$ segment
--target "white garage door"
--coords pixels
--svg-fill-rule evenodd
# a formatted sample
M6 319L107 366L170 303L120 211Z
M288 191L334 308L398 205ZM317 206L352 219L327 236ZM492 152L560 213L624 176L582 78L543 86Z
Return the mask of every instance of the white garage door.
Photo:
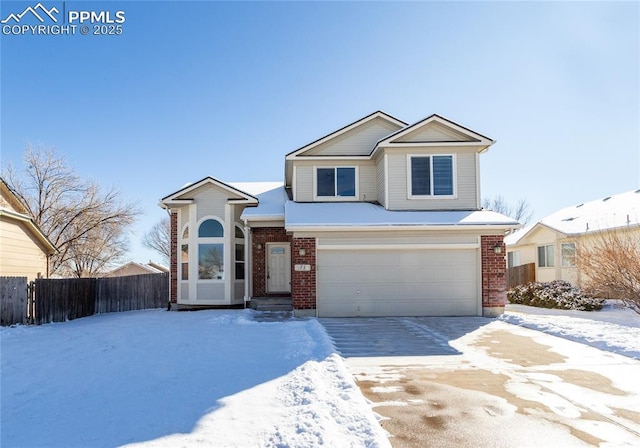
M379 316L444 316L479 315L477 249L403 250L322 250L319 246L317 279L318 285L318 315L322 317Z

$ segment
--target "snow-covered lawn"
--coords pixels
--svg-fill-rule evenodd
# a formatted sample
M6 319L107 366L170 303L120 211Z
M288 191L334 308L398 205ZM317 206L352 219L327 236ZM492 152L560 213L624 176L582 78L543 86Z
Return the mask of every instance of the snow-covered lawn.
M603 350L631 357L640 360L640 315L629 308L625 308L617 301L609 301L601 311L582 311L547 309L531 307L522 305L508 304L504 315L499 319L510 323L586 344Z
M185 313L151 310L99 315L59 324L1 329L1 386L0 447L111 447L129 444L140 446L234 446L245 447L281 446L302 447L325 446L389 446L387 439L321 325L315 320L291 320L284 322L257 322L252 311L204 311Z
M390 446L387 437L355 384L343 359L338 356L324 329L316 319L261 322L251 310L182 312L147 310L94 316L60 324L0 329L1 380L0 385L0 447L75 447L114 446L159 447L228 446L239 447ZM509 305L502 320L640 359L640 316L628 310L611 307L599 312L556 311Z

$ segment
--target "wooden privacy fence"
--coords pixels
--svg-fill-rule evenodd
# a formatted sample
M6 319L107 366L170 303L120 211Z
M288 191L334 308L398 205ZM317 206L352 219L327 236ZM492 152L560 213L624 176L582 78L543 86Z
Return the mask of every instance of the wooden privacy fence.
M0 326L8 326L16 324L27 324L27 308L28 304L27 285L27 277L0 277Z
M165 307L168 301L169 293L169 273L118 277L66 279L38 279L35 283L35 323L61 322L100 313L116 312Z
M535 263L530 263L528 264L522 265L514 267L508 269L508 286L512 287L536 281L535 274Z
M52 322L62 322L95 314L166 307L169 296L169 273L119 277L97 278L39 279L29 284L32 294L27 294L27 277L0 277L1 319L3 326L19 323L29 323L42 324Z

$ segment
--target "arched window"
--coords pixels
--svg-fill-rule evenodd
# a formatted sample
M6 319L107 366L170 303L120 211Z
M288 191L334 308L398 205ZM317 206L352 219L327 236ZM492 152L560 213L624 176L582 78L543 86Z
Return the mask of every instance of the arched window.
M222 225L219 221L212 219L207 219L200 224L198 232L198 238L209 237L224 237L224 230Z
M224 279L224 228L222 223L215 219L206 219L198 226L198 280L220 280Z
M184 229L182 234L181 249L181 280L189 280L189 248L188 244L189 232L189 228L187 224Z
M235 248L235 280L245 280L245 247L244 232L241 226L237 225L235 227L235 242L234 240Z

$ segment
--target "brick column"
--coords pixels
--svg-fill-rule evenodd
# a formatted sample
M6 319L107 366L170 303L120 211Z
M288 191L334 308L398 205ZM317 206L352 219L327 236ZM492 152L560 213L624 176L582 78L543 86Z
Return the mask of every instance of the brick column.
M178 218L177 211L171 211L170 218L170 246L171 250L170 259L170 303L177 303L177 283L178 261L178 248L177 239L178 233L177 224Z
M482 271L482 300L483 316L488 317L496 317L504 313L504 309L506 302L506 293L507 287L505 255L506 251L502 235L494 235L490 236L481 236L481 243ZM497 245L501 247L501 253L497 254L494 249Z
M292 270L292 294L294 313L297 316L316 316L316 242L315 238L293 238L292 243L292 266L299 265L310 265L310 271L300 271ZM306 254L299 255L302 248Z

